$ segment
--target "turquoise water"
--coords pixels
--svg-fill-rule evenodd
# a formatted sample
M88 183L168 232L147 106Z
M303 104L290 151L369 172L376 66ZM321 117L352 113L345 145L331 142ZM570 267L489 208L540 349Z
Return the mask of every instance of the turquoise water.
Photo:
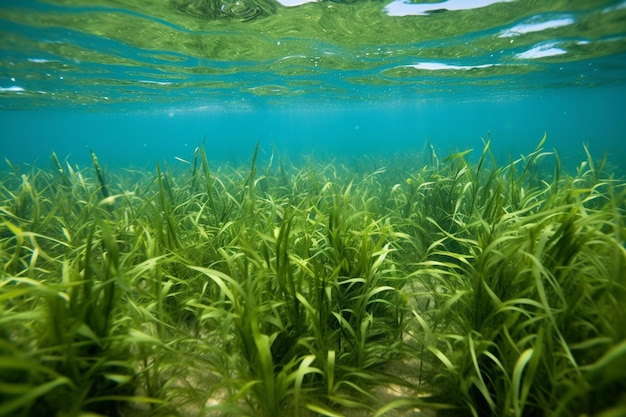
M0 416L331 416L441 417L448 416L626 416L626 61L626 0L0 0Z
M47 161L52 151L79 164L89 164L91 147L108 166L124 165L153 166L156 160L189 159L204 137L209 155L213 161L248 160L257 141L266 155L277 149L286 154L356 158L366 155L397 155L432 144L440 153L482 146L481 139L490 134L496 154L503 159L531 151L546 132L548 148L555 147L566 161L583 161L583 142L598 156L607 151L614 166L626 164L626 118L626 1L503 1L489 0L429 2L375 1L319 1L292 6L274 1L143 1L29 0L20 2L0 1L0 120L2 156L14 162Z

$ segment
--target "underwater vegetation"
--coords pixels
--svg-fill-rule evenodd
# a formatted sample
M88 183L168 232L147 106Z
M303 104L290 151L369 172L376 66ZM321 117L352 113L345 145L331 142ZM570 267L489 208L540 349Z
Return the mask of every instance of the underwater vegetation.
M183 170L159 163L153 172L126 170L107 172L92 152L94 166L79 168L52 155L51 169L10 164L0 182L0 263L0 416L363 416L426 415L457 416L617 416L626 414L626 261L625 236L626 182L615 178L605 159L596 161L584 147L587 158L570 174L562 167L557 152L543 151L544 139L532 153L498 166L486 140L480 156L461 151L440 161L435 154L414 155L408 160L364 161L365 168L310 160L301 167L275 156L261 163L258 145L247 167L212 167L202 146Z

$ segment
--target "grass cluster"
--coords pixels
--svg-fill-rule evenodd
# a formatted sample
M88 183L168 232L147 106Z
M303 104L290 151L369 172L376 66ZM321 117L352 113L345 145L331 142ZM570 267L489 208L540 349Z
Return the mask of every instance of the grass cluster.
M0 182L0 263L0 416L190 415L207 416L283 416L418 415L422 412L453 416L622 415L626 412L626 264L625 234L626 184L613 178L604 160L594 161L590 154L571 175L562 172L557 153L542 151L543 140L533 153L498 167L487 140L482 153L471 163L467 151L439 160L434 151L386 168L360 168L310 161L301 167L271 158L261 164L257 146L249 166L212 169L201 147L180 173L158 163L154 173L125 170L105 174L93 153L93 168L78 168L52 155L52 169L11 165Z

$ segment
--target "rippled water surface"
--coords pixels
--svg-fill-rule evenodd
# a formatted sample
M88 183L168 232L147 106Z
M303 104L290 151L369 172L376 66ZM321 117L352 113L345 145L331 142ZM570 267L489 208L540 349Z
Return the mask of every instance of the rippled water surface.
M443 1L393 0L0 0L0 156L13 161L47 161L51 152L89 164L89 149L94 149L107 164L153 163L162 158L178 163L173 156L189 159L204 137L212 159L247 161L257 141L266 155L274 148L301 155L316 152L353 157L366 154L401 153L433 144L442 154L460 149L479 148L490 131L494 148L507 161L507 156L530 152L545 133L548 148L557 147L564 160L581 161L584 142L599 157L607 150L617 165L626 165L626 117L626 1L447 0Z
M445 1L291 0L24 0L0 2L0 109L30 109L45 106L90 106L110 103L188 106L239 105L243 103L291 103L351 101L416 101L453 94L465 99L486 94L494 96L527 95L538 89L622 85L626 68L626 1L449 0Z

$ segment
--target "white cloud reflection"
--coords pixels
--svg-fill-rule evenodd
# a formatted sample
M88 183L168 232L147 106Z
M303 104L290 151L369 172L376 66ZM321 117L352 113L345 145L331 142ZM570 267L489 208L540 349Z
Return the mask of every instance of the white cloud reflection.
M556 47L557 44L553 42L538 45L531 49L527 51L517 54L516 57L520 59L535 59L565 54L568 52L561 48Z
M499 35L501 38L517 36L528 33L542 31L548 29L552 29L575 24L575 19L569 16L565 16L558 18L549 20L545 20L540 16L534 16L526 22L518 24L509 29L506 30Z
M406 65L403 67L409 67L417 69L428 70L434 70L432 71L441 70L467 70L492 67L498 64L488 64L467 66L453 65L446 64L442 63L432 62L423 62L413 65Z
M473 9L486 7L490 5L498 3L511 2L516 0L451 0L435 3L408 3L404 0L395 0L386 6L384 10L390 16L424 15L428 15L434 12L443 10L452 11Z
M517 0L447 0L435 3L407 3L406 0L394 0L384 8L385 12L390 16L424 15L428 15L434 12L446 10L451 11L464 10L482 8L497 3L511 2ZM282 6L289 7L299 6L308 3L316 2L319 0L277 0Z
M11 86L9 87L0 87L0 92L22 92L26 91L21 87L17 86Z
M291 7L298 6L303 4L312 2L316 2L318 0L277 0L280 4L287 7Z

